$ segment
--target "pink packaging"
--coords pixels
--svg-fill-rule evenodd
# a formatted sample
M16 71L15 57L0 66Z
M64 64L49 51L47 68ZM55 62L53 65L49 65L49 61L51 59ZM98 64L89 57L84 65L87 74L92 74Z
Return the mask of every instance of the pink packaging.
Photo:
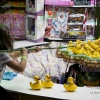
M90 3L90 5L94 5L94 0L91 0Z
M21 38L25 37L25 24L24 15L22 14L14 14L13 17L13 34L15 38L23 39Z
M4 24L10 28L10 14L3 14L2 16L3 20L3 24Z
M13 18L12 14L8 14L10 15L10 32L12 35L13 25Z
M74 5L74 1L68 0L45 0L45 5L49 5L58 6L73 6Z

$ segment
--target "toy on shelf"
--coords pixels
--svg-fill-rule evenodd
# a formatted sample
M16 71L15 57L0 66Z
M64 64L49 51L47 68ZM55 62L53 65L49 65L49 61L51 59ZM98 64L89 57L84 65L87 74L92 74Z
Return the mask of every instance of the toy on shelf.
M30 87L34 90L40 90L43 86L39 77L40 76L35 75L37 76L34 76L34 80L35 82L34 83L30 82Z
M47 88L51 88L54 84L51 80L51 76L48 74L46 74L45 77L45 81L42 81L43 87Z
M25 29L25 18L24 20L25 16L25 10L26 4L25 6L25 1L17 2L19 1L11 1L9 0L3 4L2 4L1 8L2 6L2 11L3 11L1 15L0 16L1 16L0 19L3 21L0 23L4 24L9 27L11 35L12 35L14 39L21 40L26 39L26 35L24 34L26 34Z
M88 8L87 11L86 19L88 23L93 23L94 22L95 24L95 19L94 21L95 17L94 11L95 13L94 8Z
M52 11L48 11L49 18L48 16L47 20L48 26L51 26L52 24L52 16L51 18L52 14Z
M26 0L26 39L33 42L43 42L44 34L44 0Z
M66 90L70 92L74 92L77 88L77 85L74 84L74 79L71 77L69 77L68 80L68 84L65 84L63 85Z
M43 18L44 20L43 16L36 16L28 14L26 14L26 36L27 40L34 42L43 42L44 30L44 24L43 21L44 23Z
M69 8L68 11L68 15L69 13L68 17L69 15L67 25L66 32L62 37L62 38L67 39L69 38L74 39L85 39L86 38L85 25L84 26L85 18L85 14L84 16L85 12L85 8L80 8L76 7L78 8Z
M61 38L62 34L66 33L67 21L68 17L68 13L66 8L62 7L47 6L46 7L45 11L46 9L45 14L45 26L46 24L45 29L45 33L44 37L48 38L47 37L57 38ZM48 23L49 21L50 25Z
M44 0L26 0L26 12L29 13L33 13L37 15L43 15L44 4Z
M2 21L0 21L3 25L4 24L9 27L11 35L12 35L14 39L23 40L21 39L26 39L25 32L25 18L24 20L25 15L25 11L23 10L7 10L9 11L4 12L6 13L0 14L0 20Z
M83 8L75 7L76 8L68 7L56 6L46 5L45 8L45 33L44 37L47 38L58 38L71 39L75 38L73 39L85 39L86 37L86 32L85 28L86 16L85 17L86 11L84 7Z
M90 35L94 36L94 27L91 25L87 25L87 36L91 36Z

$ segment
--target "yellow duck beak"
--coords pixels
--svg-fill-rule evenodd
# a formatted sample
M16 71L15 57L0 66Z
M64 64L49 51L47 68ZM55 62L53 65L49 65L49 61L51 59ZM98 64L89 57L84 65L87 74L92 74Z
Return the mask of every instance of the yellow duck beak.
M51 79L51 76L49 76L48 79Z
M42 79L40 78L36 79L38 80Z

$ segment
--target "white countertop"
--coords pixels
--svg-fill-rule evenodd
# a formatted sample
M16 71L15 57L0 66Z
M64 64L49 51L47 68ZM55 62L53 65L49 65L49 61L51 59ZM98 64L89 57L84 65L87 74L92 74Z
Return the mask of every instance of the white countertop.
M38 43L32 42L25 40L21 41L15 41L14 44L14 49L19 49L17 48L25 47L36 46L40 45L49 44L49 42L42 42Z
M64 89L63 85L59 84L54 84L54 85L51 89L47 89L43 88L41 90L35 91L37 90L32 90L30 87L29 83L33 81L32 79L19 75L18 76L13 79L14 80L8 81L2 80L1 83L2 86L7 89L11 91L13 91L26 94L40 96L54 98L64 100L62 99L67 100L67 99L70 100L100 100L100 89L99 87L97 88L98 87L93 88L92 86L92 88L82 87L78 87L76 91L74 92L68 92ZM95 94L94 96L94 94L90 94L90 91L97 91L99 94Z

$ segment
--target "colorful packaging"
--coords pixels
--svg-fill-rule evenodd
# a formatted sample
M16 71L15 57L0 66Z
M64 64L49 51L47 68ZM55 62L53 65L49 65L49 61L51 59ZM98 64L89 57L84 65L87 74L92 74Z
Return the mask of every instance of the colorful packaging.
M10 14L3 14L2 16L3 20L3 24L4 24L9 27L10 30Z
M13 17L13 30L11 31L15 32L13 34L15 38L17 38L21 39L25 38L25 23L24 16L25 18L24 14L14 14Z

